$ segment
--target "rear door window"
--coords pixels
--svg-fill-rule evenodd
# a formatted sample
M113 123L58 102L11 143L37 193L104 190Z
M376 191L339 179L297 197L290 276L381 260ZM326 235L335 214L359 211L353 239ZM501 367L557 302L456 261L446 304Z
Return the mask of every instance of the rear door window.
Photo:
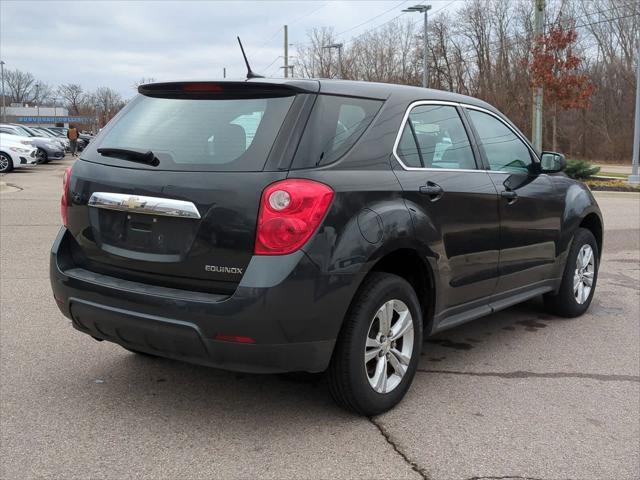
M379 100L326 95L319 95L314 106L297 151L293 164L294 168L307 168L332 163L344 155L357 141L371 123L381 106L383 102Z
M427 104L417 106L412 109L406 123L396 151L403 164L408 167L454 169L477 169L472 149L465 129L456 107L448 105Z
M141 95L135 98L118 119L99 138L97 142L91 142L83 157L100 163L122 165L134 169L136 164L113 157L106 157L97 152L97 148L116 148L152 151L161 162L154 170L223 171L261 171L295 96L266 98L226 99L185 99L149 97Z

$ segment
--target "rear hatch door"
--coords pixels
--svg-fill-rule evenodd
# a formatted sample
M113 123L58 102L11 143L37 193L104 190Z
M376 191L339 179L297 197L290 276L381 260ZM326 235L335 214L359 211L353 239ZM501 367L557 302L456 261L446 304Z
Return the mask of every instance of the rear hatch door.
M298 86L252 82L158 84L145 87L89 145L73 168L70 184L71 205L68 211L68 227L75 241L74 260L85 268L131 280L202 291L232 292L244 273L253 252L261 191L271 183L285 178L304 120L313 103L315 82L309 82L306 90Z

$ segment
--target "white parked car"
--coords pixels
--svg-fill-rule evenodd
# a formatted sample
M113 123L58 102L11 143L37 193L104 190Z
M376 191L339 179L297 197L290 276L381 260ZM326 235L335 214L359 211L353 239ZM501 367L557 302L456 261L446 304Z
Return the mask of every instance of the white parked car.
M24 137L2 133L0 133L0 173L7 173L16 168L32 165L36 164L37 160L36 154L37 148L33 145L31 141Z
M64 149L58 142L51 138L47 137L43 137L32 131L29 128L22 125L12 124L0 124L0 133L4 133L8 134L28 137L33 143L38 150L38 163L47 163L51 160L59 160L65 157Z

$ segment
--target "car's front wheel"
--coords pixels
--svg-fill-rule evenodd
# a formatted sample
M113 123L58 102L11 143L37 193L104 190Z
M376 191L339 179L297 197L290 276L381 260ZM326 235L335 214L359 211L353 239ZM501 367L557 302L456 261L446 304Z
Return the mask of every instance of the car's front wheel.
M413 380L419 359L422 343L422 318L420 305L415 292L409 283L401 277L391 274L374 272L367 277L354 299L345 319L328 372L329 385L332 396L340 406L363 415L375 415L391 409L403 398Z
M9 155L3 152L0 152L0 173L7 173L13 170L13 164L12 160Z
M49 162L48 156L47 152L43 149L42 148L38 148L36 154L36 160L38 164L45 164Z
M591 231L580 227L576 232L569 252L560 288L556 294L548 294L544 296L546 308L552 313L565 317L576 317L582 315L589 307L595 291L599 265L599 254L597 242Z

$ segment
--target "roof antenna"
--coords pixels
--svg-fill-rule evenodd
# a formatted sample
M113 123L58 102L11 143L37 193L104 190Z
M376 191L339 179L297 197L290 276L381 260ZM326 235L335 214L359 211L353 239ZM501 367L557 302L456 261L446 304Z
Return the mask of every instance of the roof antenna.
M246 77L247 79L258 78L264 78L264 76L257 74L252 71L239 36L238 35L237 39L243 55L245 63L247 67L247 73Z

